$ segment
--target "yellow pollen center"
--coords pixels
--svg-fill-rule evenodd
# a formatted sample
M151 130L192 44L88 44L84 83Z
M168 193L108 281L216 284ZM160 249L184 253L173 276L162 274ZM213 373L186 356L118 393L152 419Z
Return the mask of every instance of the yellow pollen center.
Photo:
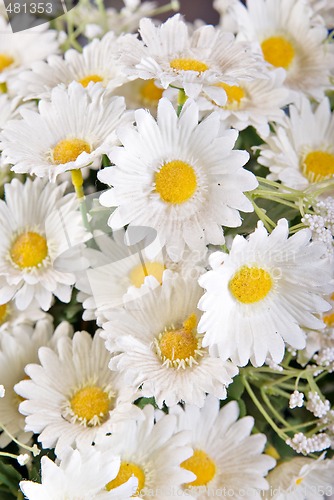
M293 46L286 38L279 36L275 36L267 39L262 42L261 46L263 54L264 59L271 64L276 67L282 67L288 69L293 60L295 56L295 51Z
M164 89L157 87L154 80L152 79L144 82L140 89L140 95L144 102L146 103L150 103L157 104L158 102L162 97Z
M159 347L163 358L171 361L180 360L185 360L195 356L198 345L198 340L193 332L194 329L197 323L196 315L192 313L183 323L182 328L173 330L165 330L162 334L159 343Z
M324 321L327 326L334 326L334 312L331 313L326 315L323 318ZM0 320L1 322L1 318Z
M64 164L76 160L79 155L84 152L89 153L91 152L91 148L87 142L77 138L72 139L65 139L58 142L54 148L52 152L53 159L53 163L58 164Z
M222 82L216 85L224 89L227 95L227 105L230 104L240 104L241 98L242 100L245 96L245 92L242 87L235 85L229 85L225 83Z
M201 450L195 449L193 456L186 460L181 464L181 467L194 473L198 477L192 482L187 484L186 487L193 486L205 486L214 478L216 471L216 466L214 462L205 452Z
M106 490L109 491L118 487L125 483L134 475L138 480L138 486L136 491L133 496L138 496L140 492L144 488L145 484L145 475L142 469L137 465L133 463L129 462L123 462L122 460L118 474L115 479L109 482L106 486Z
M296 479L295 482L296 485L300 485L302 482L304 478L300 477Z
M273 284L273 280L268 272L261 268L244 266L237 271L229 283L229 289L235 299L242 303L249 304L257 302L265 298L272 288Z
M97 417L106 417L110 408L110 399L107 393L97 386L86 386L75 393L70 401L70 405L73 412L78 418L88 422Z
M3 304L1 305L0 306L0 325L3 324L6 318L7 312L7 304Z
M196 190L197 186L197 180L195 172L192 166L182 161L176 160L164 164L159 171L155 175L155 188L163 201L174 204L180 204L185 202L192 197Z
M304 160L303 165L303 171L304 175L308 178L310 182L316 182L330 178L334 175L334 154L326 152L320 151L314 151L307 154Z
M170 67L178 71L182 70L183 71L188 71L203 72L207 70L208 70L208 66L204 62L194 59L181 58L177 58L170 61Z
M0 53L0 72L7 68L8 67L13 64L14 60L15 59L6 54L2 53Z
M94 74L90 75L86 75L88 76L84 77L78 81L83 87L87 87L88 86L90 82L98 83L103 81L103 78L98 75Z
M18 236L11 247L10 255L13 262L22 269L25 268L36 267L41 264L48 254L48 249L46 239L37 233L33 232L27 232Z
M140 288L144 284L145 276L154 276L159 283L162 284L162 277L165 267L162 263L158 262L146 262L145 267L141 264L132 269L129 276L131 282L135 287Z

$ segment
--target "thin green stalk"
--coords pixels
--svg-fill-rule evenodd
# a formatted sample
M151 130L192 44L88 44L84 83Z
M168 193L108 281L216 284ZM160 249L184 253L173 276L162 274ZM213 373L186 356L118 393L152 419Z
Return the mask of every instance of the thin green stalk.
M263 389L261 389L261 395L263 400L274 416L275 418L285 426L287 426L288 425L286 421L277 411L272 404L270 400L266 394L265 393Z
M273 419L269 416L267 412L263 407L258 399L255 394L247 380L244 376L242 377L244 386L252 400L255 405L266 420L268 423L272 428L279 436L279 437L285 441L290 437L282 431L276 424Z

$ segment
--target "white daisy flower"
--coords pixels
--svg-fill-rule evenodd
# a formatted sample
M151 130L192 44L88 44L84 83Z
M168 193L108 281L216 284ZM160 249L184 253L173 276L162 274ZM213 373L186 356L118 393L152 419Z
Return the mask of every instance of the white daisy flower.
M271 495L268 491L267 499L278 500L323 500L324 495L332 495L334 492L333 485L334 461L329 459L324 460L322 455L321 459L315 460L310 458L298 457L292 459L277 466L274 470L270 472L267 479L270 484L270 489Z
M291 102L291 94L283 85L285 77L285 70L278 69L269 73L267 79L256 79L249 81L240 81L238 85L220 84L227 93L227 103L223 106L217 106L203 92L197 101L200 109L206 112L214 110L218 112L221 119L227 127L230 126L239 130L243 130L249 126L253 126L259 134L265 137L269 135L270 130L269 126L270 122L282 122L285 115L282 109Z
M109 152L110 148L116 143L115 128L130 121L131 117L128 113L124 114L125 106L123 98L111 96L110 92L106 92L101 85L93 85L86 89L77 82L72 82L67 89L60 87L54 88L51 92L50 101L41 100L38 106L39 112L22 110L22 120L13 120L8 123L1 135L1 146L5 160L13 165L12 170L18 173L25 173L34 174L40 177L47 177L53 181L59 174L69 170L78 169L88 166L95 168L100 167L102 155Z
M141 250L139 245L129 246L125 239L125 232L121 230L110 237L105 234L95 234L95 243L100 249L87 248L83 251L83 255L89 263L89 268L85 273L79 272L75 287L80 290L76 299L83 303L84 312L83 319L88 320L96 319L99 325L106 321L113 310L161 285L167 279L173 279L173 276L180 274L185 278L197 280L199 276L205 272L205 266L207 262L208 251L198 252L185 250L179 262L173 262L166 254L165 250L158 245L154 255L145 248Z
M82 450L67 448L63 451L62 456L60 461L54 462L46 456L43 456L41 460L41 484L31 481L20 481L20 489L28 500L79 500L88 500L116 498L130 498L133 491L136 487L136 483L134 479L130 479L122 489L118 488L109 493L105 490L105 486L109 482L111 477L116 477L118 473L120 465L120 461L119 457L113 456L107 451L102 452L94 447L90 447Z
M40 61L31 65L31 70L23 72L19 74L15 84L15 90L18 95L22 96L26 99L48 99L53 88L60 84L67 86L73 81L79 82L83 87L87 87L91 82L95 83L100 82L105 89L112 90L129 80L122 72L120 63L118 61L119 57L118 50L118 42L114 33L108 33L100 40L95 39L83 48L83 52L79 53L77 50L71 49L65 53L64 58L54 55L49 57L46 62Z
M15 389L24 399L20 406L20 411L26 416L26 430L39 434L38 439L44 448L55 448L57 454L67 447L75 443L78 448L90 445L95 439L98 433L106 433L111 431L114 423L125 418L136 418L140 410L131 403L138 397L135 392L121 384L117 375L109 370L108 365L110 356L97 332L93 338L86 332L77 332L72 339L61 339L58 343L58 354L47 348L39 349L39 358L41 365L33 364L26 367L26 372L29 378L17 385Z
M139 421L130 421L118 424L111 436L103 436L97 443L97 448L105 449L121 457L121 464L118 476L107 484L107 490L111 492L116 488L122 486L132 475L136 478L138 483L134 498L149 498L156 497L160 500L170 499L173 491L177 491L177 497L182 496L181 485L194 479L194 474L180 467L181 463L192 455L192 450L189 444L189 432L177 432L176 426L177 422L176 417L155 411L151 405L146 405L142 411L144 418Z
M209 356L208 350L202 347L202 335L197 334L197 325L200 314L196 306L202 291L195 281L187 281L180 277L144 295L133 304L113 313L111 320L103 325L104 331L101 336L106 339L106 346L113 354L109 367L125 377L125 382L137 389L140 385L143 397L155 397L159 408L164 404L171 406L182 400L199 406L203 405L206 393L211 393L223 400L226 396L226 388L238 372L237 368L229 362L223 362L219 359Z
M257 161L270 169L269 179L278 180L290 187L303 190L311 183L334 177L334 116L331 112L329 99L325 98L314 111L309 101L305 97L301 102L300 111L294 105L290 106L290 118L286 117L285 122L275 127L273 133L265 139L266 143L260 147L260 155Z
M288 239L289 230L287 220L282 218L269 236L261 221L248 240L238 234L234 239L229 255L219 252L213 254L209 260L213 269L199 278L199 282L207 291L199 303L199 308L205 312L200 321L199 331L205 334L202 345L209 346L224 359L231 358L236 364L244 366L250 359L254 366L262 366L268 356L277 364L282 360L285 348L284 342L296 349L305 348L305 333L302 328L321 329L326 325L316 315L329 309L331 305L322 298L331 291L330 282L333 272L330 260L325 258L326 250L323 244L316 242L310 243L311 232L305 228Z
M207 396L203 409L190 405L185 405L183 409L179 406L170 409L170 413L178 415L178 429L191 431L190 443L194 450L194 454L180 465L185 469L194 473L197 479L184 485L188 497L203 500L212 496L227 496L226 493L219 495L217 491L228 492L228 496L238 499L246 498L253 498L260 499L261 490L268 490L268 484L264 477L275 464L275 459L263 453L267 437L263 434L250 435L254 424L253 417L247 416L238 420L239 410L237 402L232 401L220 409L219 400L211 396Z
M288 74L285 83L295 94L295 99L301 93L317 100L324 98L324 91L334 87L329 79L334 66L334 56L327 44L327 30L324 25L313 21L311 9L307 8L305 0L287 0L283 2L275 0L247 0L247 8L240 2L231 6L239 29L238 40L256 41L260 44L264 58L271 67L283 67Z
M103 169L98 176L101 181L114 187L101 195L100 199L101 205L118 207L109 218L108 224L114 229L123 228L126 224L156 228L162 246L166 245L167 254L174 260L180 260L185 244L194 250L203 250L208 243L222 244L224 240L222 225L232 227L240 226L241 222L239 211L252 212L253 206L242 192L255 189L257 185L256 176L242 168L249 157L248 152L232 150L237 137L237 132L233 130L221 131L219 116L213 113L198 125L198 108L195 102L190 100L186 102L179 118L170 102L163 98L159 102L157 123L146 110L136 110L135 115L137 128L124 127L118 131L118 136L124 147L114 149L109 155L115 166Z
M11 83L21 71L28 68L33 62L44 60L47 56L59 52L59 46L57 38L57 31L49 29L48 23L44 23L40 25L24 31L13 33L11 26L6 20L0 17L0 83L6 83L11 91Z
M75 276L73 272L79 264L78 259L72 266L71 272L63 271L61 267L66 258L66 251L79 252L82 244L89 236L83 226L77 200L74 194L63 195L67 184L58 185L48 184L39 179L32 181L28 178L24 185L16 179L5 186L5 193L6 201L0 200L0 221L2 229L2 238L0 242L0 304L4 304L14 298L17 309L24 310L34 301L44 310L48 310L52 303L53 295L63 302L69 302L71 295L71 287L75 281Z
M223 81L230 84L237 84L239 79L250 79L259 77L264 67L260 54L253 51L251 43L236 42L233 34L224 32L221 29L206 25L192 31L177 13L157 28L150 19L142 19L140 23L140 33L142 42L132 35L125 36L122 40L123 50L121 61L127 66L129 74L145 79L155 79L165 88L172 85L183 89L188 97L197 98L203 88L211 99L219 105L224 105L226 101L226 94L223 88L214 84Z
M29 443L33 433L25 431L25 420L23 416L19 411L19 405L22 400L14 389L15 385L26 377L25 368L28 363L32 363L38 361L38 349L42 346L55 346L57 340L62 337L70 335L71 331L71 326L67 323L63 323L54 331L51 321L46 320L37 321L36 327L27 324L15 335L2 331L0 337L0 379L5 388L5 395L0 401L0 427L4 427L13 436L22 443ZM2 448L8 445L12 440L5 431L0 436L0 447Z

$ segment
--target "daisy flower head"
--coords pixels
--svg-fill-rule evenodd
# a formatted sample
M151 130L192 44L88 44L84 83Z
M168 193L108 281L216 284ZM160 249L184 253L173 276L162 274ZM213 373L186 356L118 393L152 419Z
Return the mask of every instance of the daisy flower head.
M106 491L105 487L111 477L115 477L118 473L120 465L120 459L116 456L112 456L110 452L97 450L93 445L82 450L67 448L61 453L61 459L54 462L47 456L43 456L41 460L41 483L37 483L32 481L20 481L20 489L28 500L78 500L91 500L96 499L107 500L110 498L122 499L130 498L137 482L132 478L121 489L117 488L110 494Z
M24 31L13 33L11 26L5 19L0 17L0 83L6 83L10 92L11 84L22 70L27 69L34 61L42 61L48 56L59 52L59 43L57 39L57 31L49 29L49 24L45 23Z
M226 496L223 492L227 492L229 497L240 499L245 498L246 490L250 498L260 499L260 491L268 489L268 484L264 477L275 464L275 459L263 453L267 437L263 434L250 435L254 424L254 418L249 415L238 420L239 409L237 401L231 401L220 409L219 400L212 396L207 396L203 409L188 404L171 408L169 413L177 415L178 421L178 429L192 433L189 442L193 449L193 455L182 463L181 467L192 472L196 476L195 480L184 485L188 498L199 499L203 500L211 496ZM222 494L218 495L219 490Z
M133 498L147 498L157 497L161 500L169 500L173 495L172 491L177 491L177 497L181 496L181 485L194 479L194 474L180 467L180 464L191 456L192 450L189 441L189 433L185 431L178 432L176 428L177 420L174 415L167 415L161 411L155 411L152 405L146 405L141 412L143 417L139 420L123 422L115 426L112 436L101 436L97 441L96 448L106 450L110 453L120 456L121 462L119 472L116 478L108 482L106 487L109 492L117 491L116 488L121 488L131 476L137 479L137 487L134 491Z
M22 110L22 120L12 120L6 126L1 135L1 146L5 160L13 165L12 170L16 173L24 173L33 174L39 177L47 177L54 182L58 174L71 170L86 167L96 168L100 167L102 155L108 153L110 149L116 142L115 128L131 120L130 114L126 113L124 99L120 97L114 97L100 85L94 85L84 88L79 82L72 82L67 89L60 86L55 88L51 92L50 101L40 100L38 107L38 112Z
M249 126L253 126L262 137L268 136L270 131L270 122L282 122L285 115L282 108L291 103L291 93L284 87L285 71L279 68L269 73L267 78L255 79L248 81L239 81L238 85L230 85L223 83L220 84L226 92L227 96L227 103L223 106L218 106L203 92L198 99L198 104L201 110L206 113L214 110L218 112L221 119L224 123L238 130L243 130Z
M250 360L255 367L263 365L267 357L277 363L282 360L286 343L296 349L303 349L305 345L305 328L318 330L324 328L325 323L316 316L329 309L331 305L323 299L331 290L330 282L333 272L330 260L326 256L326 247L318 242L310 242L311 232L305 229L288 238L289 230L287 220L282 218L269 236L261 221L248 240L238 234L234 239L229 255L219 252L212 254L210 263L213 269L199 278L199 284L207 290L199 303L199 308L205 311L200 321L199 331L204 334L203 345L208 346L224 359L230 358L237 364L243 366Z
M237 42L233 34L225 32L218 28L206 25L191 31L180 15L176 14L160 26L156 27L150 19L145 18L141 20L139 29L142 41L138 40L133 34L123 37L123 53L121 60L127 68L129 73L144 79L156 79L164 89L171 85L184 89L188 97L197 98L203 88L213 101L220 105L224 105L226 101L226 94L223 88L217 84L222 81L232 84L237 83L238 79L251 79L257 77L264 67L261 55L253 51L252 45L246 42Z
M182 400L200 406L204 403L205 393L211 393L223 400L226 396L226 388L238 372L237 368L232 364L210 356L207 349L202 347L203 335L198 334L197 327L200 314L196 306L201 295L201 289L194 280L189 281L179 277L169 282L163 283L161 287L156 288L122 310L115 311L108 322L103 325L104 332L100 334L106 341L106 346L113 355L110 361L110 368L120 373L127 384L135 389L141 386L141 392L144 397L154 397L160 408L164 403L170 407Z
M0 399L0 425L22 443L28 443L32 436L32 432L25 430L25 420L23 415L19 411L19 406L22 400L13 387L26 377L25 370L26 364L38 361L38 351L41 346L49 346L53 349L58 339L71 335L71 326L67 323L61 323L54 332L53 324L48 320L39 320L35 326L26 324L17 331L16 328L12 334L5 331L1 332L0 339L0 379L5 389L5 396ZM4 431L0 434L0 447L2 448L8 445L11 441L11 437Z
M92 444L98 434L110 432L117 421L128 418L137 418L140 410L131 403L136 399L136 393L122 384L117 375L109 370L108 365L110 356L97 332L93 338L86 332L75 332L73 339L65 338L60 340L57 345L57 353L47 347L38 351L40 364L31 364L25 368L30 380L25 380L16 386L16 391L25 400L21 403L20 410L26 417L26 430L39 434L38 439L44 448L55 448L56 454L61 453L63 449L74 444L79 448Z
M260 155L257 161L270 169L269 179L278 180L290 187L297 189L305 189L309 184L333 178L334 174L334 116L331 111L329 99L325 98L313 109L308 99L302 98L300 109L293 105L289 107L289 117L286 117L284 122L274 127L274 131L265 139L265 144L260 146Z
M67 184L58 185L48 184L38 178L33 181L29 179L23 184L15 178L11 183L5 185L5 195L6 201L0 200L0 218L2 230L2 237L0 243L0 304L4 304L13 299L17 308L24 311L33 301L46 311L52 306L53 295L63 302L69 302L71 295L71 287L75 281L74 271L79 263L73 264L71 272L63 271L61 266L68 251L80 252L81 245L89 236L83 226L77 200L74 194L63 195Z
M98 173L99 180L113 187L100 195L100 201L103 206L117 207L110 217L108 223L113 230L129 225L150 227L156 230L162 246L166 245L166 250L171 259L177 261L182 255L185 245L194 250L203 250L208 243L223 244L224 238L222 226L236 227L241 224L240 210L250 213L254 208L243 192L255 189L257 185L256 176L242 168L249 158L248 152L233 150L238 133L234 130L221 130L219 115L212 113L198 125L199 113L197 104L191 100L186 101L179 118L170 102L164 98L159 101L157 122L145 109L135 111L136 127L125 127L117 132L123 147L114 148L109 157L115 166L104 169Z
M166 254L165 249L160 246L159 241L156 242L156 248L152 251L152 245L141 249L139 245L128 245L127 234L123 229L115 232L111 236L95 233L95 242L99 249L87 247L83 252L83 256L89 264L87 271L78 273L78 277L75 285L79 292L76 298L83 303L84 310L83 319L88 320L96 319L99 325L105 322L114 309L134 300L138 297L161 285L164 281L169 280L178 275L195 280L205 271L208 252L206 248L204 252L185 250L179 262L173 262ZM131 228L138 232L143 228ZM153 238L156 232L151 230Z
M82 53L74 49L66 51L64 57L53 55L48 57L47 61L39 61L31 65L31 69L20 73L15 83L15 92L26 99L48 99L53 88L61 83L67 88L71 82L76 81L80 83L84 88L90 84L99 83L105 88L109 90L113 90L129 80L122 72L119 61L118 46L118 41L114 33L108 33L100 40L96 39L84 47Z
M285 69L287 73L285 84L293 93L295 100L302 94L320 101L324 96L324 92L333 87L330 79L334 64L334 54L329 48L327 42L328 33L324 23L314 22L312 9L307 8L305 0L287 0L283 1L271 0L247 0L247 8L240 2L231 6L234 13L234 18L238 24L238 39L257 42L260 44L263 56L270 68L280 67Z
M266 499L279 500L322 500L325 496L331 496L334 492L333 485L334 461L322 456L316 460L311 458L301 457L296 457L281 464L276 467L269 474L267 479L270 485L270 490L273 494L267 496Z

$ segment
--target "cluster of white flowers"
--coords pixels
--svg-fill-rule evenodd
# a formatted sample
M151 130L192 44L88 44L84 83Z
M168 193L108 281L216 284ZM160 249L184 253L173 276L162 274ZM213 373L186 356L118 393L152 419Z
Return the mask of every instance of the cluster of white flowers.
M220 14L219 26L187 22L179 12L161 23L151 16L179 8L176 0L160 8L155 2L124 0L122 9L106 7L102 0L79 0L78 5L61 17L20 32L11 29L10 21L0 14L0 383L0 481L7 500L19 486L28 500L76 500L149 498L168 499L172 490L179 496L202 500L223 488L241 499L241 488L254 498L270 498L270 488L282 488L284 500L310 500L311 482L324 488L333 485L334 413L331 404L329 373L334 372L334 196L334 117L331 98L334 71L333 40L328 35L327 17L332 10L325 0L215 0L214 6ZM306 455L327 451L327 457L292 457L293 452ZM306 485L292 498L287 489ZM282 458L273 444L282 439ZM36 482L36 466L41 464L41 480ZM1 460L9 476L4 482Z
M331 407L330 402L327 400L322 400L320 396L317 392L309 392L307 396L308 400L306 404L306 409L313 413L315 417L320 418L324 417L327 414Z
M308 437L300 431L299 433L295 434L292 439L288 439L286 442L290 447L298 453L301 453L306 455L311 453L318 452L325 450L331 446L331 439L327 434L323 432L316 434L311 437Z
M289 401L289 408L292 409L296 408L297 407L303 407L304 403L304 395L303 393L296 390L291 394Z
M334 253L334 198L328 196L325 200L321 200L316 203L314 207L314 214L307 214L302 218L302 222L312 230L312 239L316 241L320 241L324 243L328 250L328 254L333 257Z

